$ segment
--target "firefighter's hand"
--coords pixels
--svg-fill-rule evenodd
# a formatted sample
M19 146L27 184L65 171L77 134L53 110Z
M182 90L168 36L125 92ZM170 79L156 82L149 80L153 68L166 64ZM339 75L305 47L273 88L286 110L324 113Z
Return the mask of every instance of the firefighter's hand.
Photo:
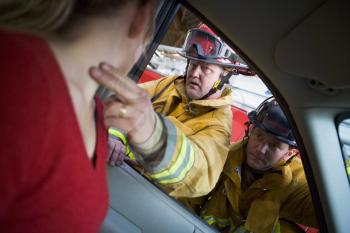
M107 127L113 127L121 129L127 133L129 142L135 145L145 142L152 134L155 126L156 118L156 113L155 113L151 102L146 91L139 87L129 78L120 76L115 68L106 63L102 63L97 67L92 67L90 70L91 77L99 84L105 87L116 94L108 98L104 102L104 122Z
M114 137L109 136L108 143L108 148L107 161L110 165L115 166L121 165L123 162L126 156L126 148L124 144L118 139L117 139Z

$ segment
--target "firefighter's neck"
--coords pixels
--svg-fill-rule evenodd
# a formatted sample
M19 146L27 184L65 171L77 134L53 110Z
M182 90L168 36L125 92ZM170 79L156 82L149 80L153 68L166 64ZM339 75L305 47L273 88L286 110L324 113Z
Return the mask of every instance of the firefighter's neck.
M247 190L254 182L255 181L260 178L263 177L264 173L262 173L252 168L248 165L246 161L245 160L242 167L241 182L241 186L243 191Z

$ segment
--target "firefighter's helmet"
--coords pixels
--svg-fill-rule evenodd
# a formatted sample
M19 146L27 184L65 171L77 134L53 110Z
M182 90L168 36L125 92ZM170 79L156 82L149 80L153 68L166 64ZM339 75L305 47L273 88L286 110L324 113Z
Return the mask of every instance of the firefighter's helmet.
M217 36L215 32L211 30L208 26L204 24L200 24L197 28L190 29L187 34L182 50L179 54L189 59L201 61L208 63L220 65L230 69L235 72L232 73L247 75L250 76L254 76L255 72L251 70L245 62L224 42Z
M183 46L183 50L179 54L189 59L202 61L207 63L216 64L229 67L236 67L235 62L232 58L234 57L234 51L215 34L209 27L202 23L198 28L194 28L189 30L187 34L186 39Z
M285 115L279 105L277 101L272 97L270 97L260 104L258 108L248 114L248 116L250 123L263 130L271 134L279 140L292 146L297 147L297 143L296 142L293 134L292 129Z

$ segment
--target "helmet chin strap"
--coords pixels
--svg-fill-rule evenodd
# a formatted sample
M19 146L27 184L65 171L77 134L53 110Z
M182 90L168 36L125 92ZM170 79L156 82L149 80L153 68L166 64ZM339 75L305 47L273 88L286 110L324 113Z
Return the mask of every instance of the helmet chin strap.
M198 100L202 100L207 99L207 98L223 88L224 84L228 83L230 78L235 72L235 70L231 71L227 71L227 74L225 75L221 75L219 79L219 80L216 81L213 86L213 87L209 90L210 91Z

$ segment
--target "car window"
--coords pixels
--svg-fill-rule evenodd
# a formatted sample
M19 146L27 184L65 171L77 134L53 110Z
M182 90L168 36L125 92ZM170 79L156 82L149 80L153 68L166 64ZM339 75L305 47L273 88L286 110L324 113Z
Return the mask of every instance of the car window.
M164 37L160 43L143 73L137 83L145 83L165 77L185 75L185 71L187 66L187 60L179 54L183 48L183 46L188 30L194 28L203 23L199 18L184 7L180 7L168 29ZM254 72L248 73L241 72L233 74L228 85L232 90L232 95L231 110L233 114L231 140L232 143L242 140L246 133L246 128L245 124L248 120L247 116L249 112L257 108L259 104L272 95L272 93L262 80ZM238 54L235 54L237 63L246 69L251 70L248 66ZM306 232L316 232L316 229L302 226Z
M345 167L350 183L350 118L346 118L342 120L341 120L338 125L338 133L341 146L344 160Z

